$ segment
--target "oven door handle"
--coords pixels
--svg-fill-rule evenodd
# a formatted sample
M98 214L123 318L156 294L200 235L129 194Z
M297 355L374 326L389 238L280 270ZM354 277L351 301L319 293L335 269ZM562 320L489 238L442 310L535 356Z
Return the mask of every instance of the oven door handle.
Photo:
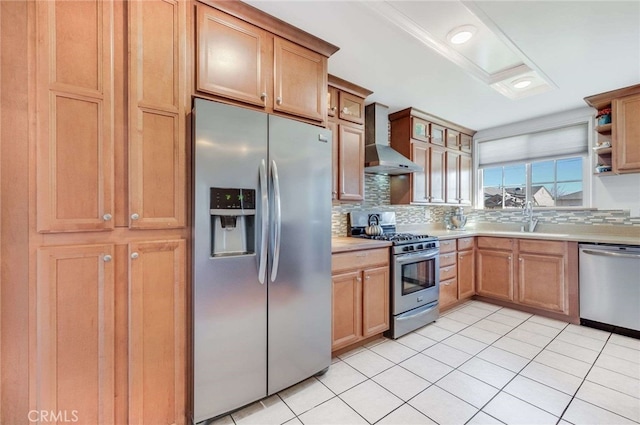
M438 252L428 253L419 252L417 253L397 255L394 261L398 264L403 264L413 262L417 260L429 260L433 258L438 258Z

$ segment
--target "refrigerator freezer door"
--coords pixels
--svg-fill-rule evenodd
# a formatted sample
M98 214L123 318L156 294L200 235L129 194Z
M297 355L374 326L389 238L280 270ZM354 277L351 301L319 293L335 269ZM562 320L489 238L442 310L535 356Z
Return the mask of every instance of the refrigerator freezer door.
M193 241L194 285L193 289L194 357L194 421L199 422L234 409L266 396L267 285L259 283L258 270L260 260L261 224L262 219L261 202L257 202L258 214L255 218L255 244L257 254L233 257L211 257L211 244L210 187L255 189L256 194L261 194L260 181L260 167L267 159L268 116L262 113L218 103L196 99L194 110L194 230Z
M274 190L270 191L272 212L270 216L272 253L279 249L278 263L274 264L275 255L271 256L269 267L268 364L268 393L271 394L301 381L328 367L331 360L331 132L325 129L275 116L269 116L269 155L271 182L279 184L280 211L274 213L273 207L278 205ZM275 266L278 274L274 281L270 279ZM279 237L275 234L279 224L281 228ZM277 172L272 168L276 164Z

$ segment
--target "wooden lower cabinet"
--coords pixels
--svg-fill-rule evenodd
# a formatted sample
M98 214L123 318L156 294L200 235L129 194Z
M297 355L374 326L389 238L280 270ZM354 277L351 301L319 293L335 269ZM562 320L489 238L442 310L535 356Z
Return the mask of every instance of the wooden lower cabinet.
M458 289L458 284L457 279L458 278L454 277L449 279L440 281L439 303L439 307L441 310L446 308L456 303L458 299L457 295Z
M338 274L332 276L332 349L338 348L349 345L356 342L360 339L362 318L361 275L361 271L355 271L346 273Z
M476 291L478 295L490 297L504 300L513 301L513 268L512 253L509 251L502 251L486 249L477 249L477 265L478 269L476 285Z
M509 302L509 305L526 307L529 311L548 315L555 318L578 322L578 281L577 242L572 242L526 239L514 240L503 238L493 238L479 237L477 254L477 294L492 299ZM507 250L507 246L512 246L512 250Z
M186 420L186 316L185 265L186 257L186 245L184 240L162 240L149 242L136 242L129 245L130 276L129 289L129 424L156 424L161 425L184 424Z
M336 351L364 339L381 333L389 329L389 299L390 295L389 270L389 252L387 248L338 253L332 255L332 351Z
M37 253L36 330L35 372L38 385L34 387L36 400L35 410L42 412L53 412L63 415L70 421L86 424L113 424L115 412L114 405L116 396L114 388L114 353L115 349L114 330L115 323L114 308L114 267L113 260L114 246L110 244L98 245L59 246L40 248Z
M186 424L186 330L185 239L129 243L128 257L115 253L120 250L112 244L57 246L39 248L37 253L36 322L36 410L59 413L82 424L112 424L128 410L128 424ZM128 403L118 401L116 376L128 376ZM128 268L128 294L117 291L116 272ZM127 326L128 339L116 340L116 326L120 323ZM116 305L129 305L126 310L116 309ZM119 294L129 299L118 299Z
M473 249L465 251L458 251L457 267L458 289L458 299L463 299L472 297L475 293L475 254Z
M371 268L363 270L362 299L362 333L364 338L381 333L389 329L389 300L390 292L389 269L388 265L381 267Z

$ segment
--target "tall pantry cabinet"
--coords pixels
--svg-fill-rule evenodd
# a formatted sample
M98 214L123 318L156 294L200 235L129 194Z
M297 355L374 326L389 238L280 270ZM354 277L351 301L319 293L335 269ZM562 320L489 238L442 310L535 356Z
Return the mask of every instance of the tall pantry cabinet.
M3 227L24 226L29 238L2 234L2 391L0 423L25 423L30 412L53 412L81 423L180 424L185 422L186 390L186 269L187 205L185 120L190 107L187 68L187 1L164 0L122 2L102 0L75 2L61 1L3 2L0 12L2 40L25 38L17 45L2 44L2 219ZM22 256L28 260L14 263L20 273L8 273L4 265ZM11 217L11 206L19 205L28 218ZM11 65L16 61L28 65L21 70ZM3 113L10 108L14 115L11 121ZM4 191L12 182L19 189ZM36 423L49 422L40 415ZM18 127L6 131L11 122Z

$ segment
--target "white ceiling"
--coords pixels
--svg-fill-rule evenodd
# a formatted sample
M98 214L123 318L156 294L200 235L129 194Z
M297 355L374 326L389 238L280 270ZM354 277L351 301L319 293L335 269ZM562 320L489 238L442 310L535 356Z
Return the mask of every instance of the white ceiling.
M367 98L367 103L375 101L388 105L392 112L411 106L472 129L479 130L557 112L586 106L582 98L598 93L640 83L640 1L464 1L465 5L490 26L500 31L558 87L541 94L514 100L505 97L379 15L362 1L317 1L247 0L249 4L340 47L339 51L329 59L329 73L372 90L374 94ZM392 4L416 11L414 17L420 17L419 7L442 4L440 20L447 22L447 2L414 2L404 5L397 1Z

